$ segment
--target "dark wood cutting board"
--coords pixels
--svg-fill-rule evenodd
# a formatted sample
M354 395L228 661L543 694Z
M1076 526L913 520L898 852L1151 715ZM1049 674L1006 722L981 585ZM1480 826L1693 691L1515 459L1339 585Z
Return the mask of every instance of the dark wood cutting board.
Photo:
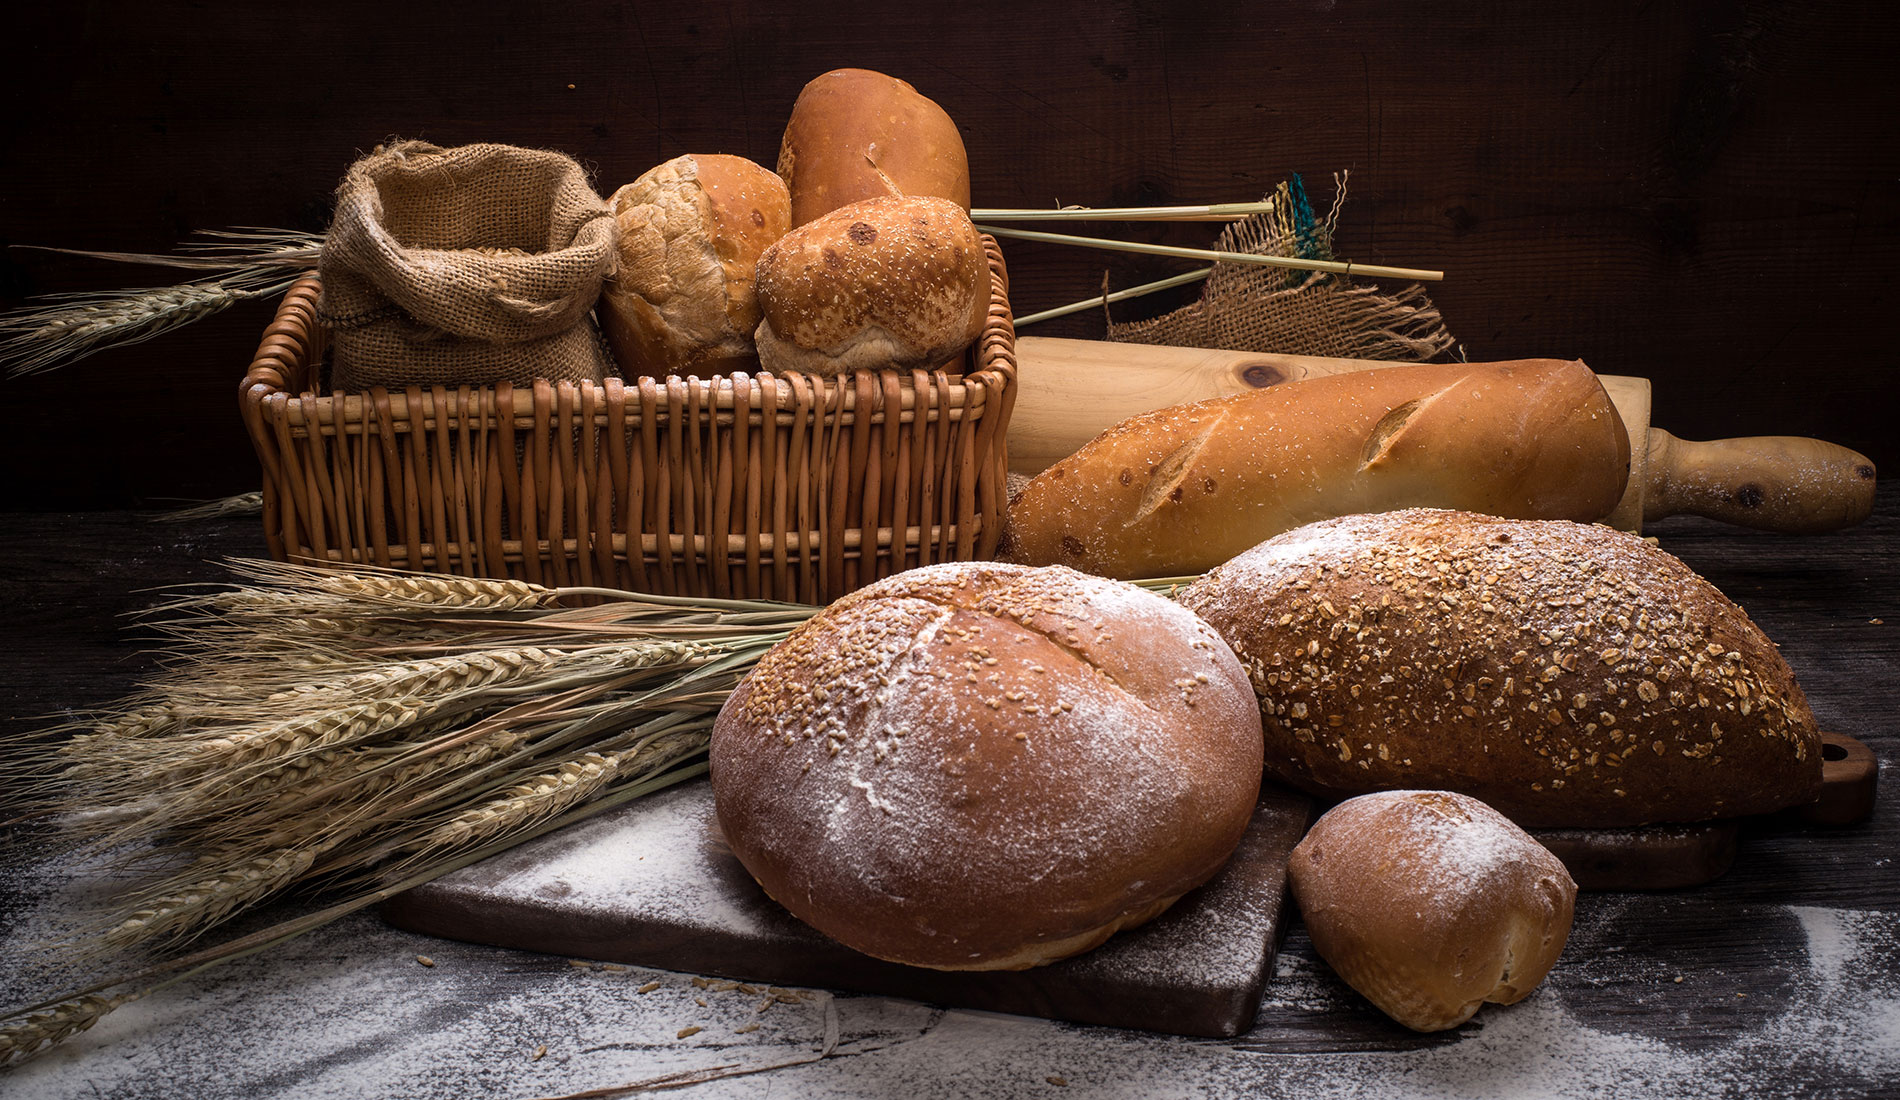
M1726 819L1713 822L1620 829L1535 828L1528 831L1563 861L1580 889L1595 891L1675 889L1707 883L1727 872L1737 853L1742 820ZM1820 793L1814 802L1786 813L1806 824L1830 827L1850 826L1865 820L1873 810L1879 765L1872 751L1856 738L1833 731L1822 731L1822 773Z
M1235 858L1222 873L1145 927L1117 936L1093 952L1050 966L1019 972L947 973L891 964L863 956L816 933L768 898L715 835L711 787L698 781L642 800L504 853L395 898L384 907L385 918L398 927L451 939L758 982L886 994L950 1005L1194 1036L1231 1037L1250 1029L1289 913L1285 866L1315 810L1310 798L1269 784ZM1559 855L1585 890L1666 889L1697 885L1722 875L1736 855L1738 821L1615 830L1539 829L1532 833ZM1849 736L1827 733L1821 799L1795 813L1812 824L1845 825L1863 820L1871 808L1878 765L1867 747Z
M768 898L715 835L711 786L698 781L649 797L511 850L399 896L384 907L385 918L400 928L459 940L757 982L893 995L956 1006L1203 1037L1232 1037L1252 1027L1288 912L1286 861L1307 827L1312 803L1305 796L1269 786L1236 855L1222 872L1153 921L1079 957L1027 971L951 973L908 967L869 958L821 936Z

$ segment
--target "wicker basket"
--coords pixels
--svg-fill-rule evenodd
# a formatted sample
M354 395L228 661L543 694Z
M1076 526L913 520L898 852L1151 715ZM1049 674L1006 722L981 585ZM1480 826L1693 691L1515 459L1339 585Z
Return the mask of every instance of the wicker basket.
M264 525L271 554L280 559L359 563L570 586L609 586L649 592L826 602L880 577L929 562L990 557L996 548L1005 504L1006 430L1015 395L1014 336L1001 251L985 237L993 289L988 321L962 373L887 370L827 379L791 374L595 383L437 387L327 395L315 391L324 345L314 277L288 291L243 381L239 403L263 470Z

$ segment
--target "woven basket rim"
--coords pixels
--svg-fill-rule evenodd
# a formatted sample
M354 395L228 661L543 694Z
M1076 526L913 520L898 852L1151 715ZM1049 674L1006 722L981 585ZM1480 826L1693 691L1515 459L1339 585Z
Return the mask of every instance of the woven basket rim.
M828 409L851 410L855 394L870 392L877 408L886 385L894 376L900 391L929 389L950 407L981 406L990 390L1006 386L1016 378L1015 335L1000 247L987 233L983 239L991 282L990 304L982 331L966 353L976 358L976 368L956 375L944 370L901 369L859 370L826 377L803 372L735 371L712 376L614 377L600 382L535 380L531 386L505 382L490 384L378 386L358 391L292 391L287 379L314 365L306 359L320 328L315 305L322 284L315 271L303 275L288 289L239 389L246 406L276 399L313 397L321 403L340 402L351 410L366 397L380 403L384 394L400 404L404 396L550 388L557 394L590 392L595 400L619 401L631 390L644 397L682 398L723 411L731 411L736 390L746 386L778 389L780 408L791 407L802 392L807 402ZM324 407L320 415L326 421L333 419L336 411Z
M1007 472L1006 432L1017 394L1014 328L1001 249L985 237L992 291L983 332L964 357L969 373L889 369L830 377L737 371L704 378L384 388L321 394L302 388L324 353L327 333L317 318L318 281L303 278L285 295L243 378L239 405L263 473L264 528L271 555L587 585L598 580L640 590L718 595L734 593L825 602L889 572L935 562L989 557L1000 539Z

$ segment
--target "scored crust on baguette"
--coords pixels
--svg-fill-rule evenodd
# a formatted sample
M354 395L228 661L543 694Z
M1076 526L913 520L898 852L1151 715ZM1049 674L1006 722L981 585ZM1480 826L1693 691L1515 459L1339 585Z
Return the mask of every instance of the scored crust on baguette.
M1154 916L1223 866L1245 833L1260 787L1258 710L1243 672L1217 634L1173 602L1129 585L1068 571L972 562L924 567L891 577L840 599L766 654L723 706L712 734L711 775L718 820L729 847L766 892L800 919L849 947L881 959L939 969L1020 969L1077 953Z
M625 376L712 375L725 371L757 369L753 335L761 315L755 288L759 255L789 229L789 198L784 184L774 173L744 158L727 155L684 155L657 166L616 191L610 202L617 228L617 268L603 289L599 320Z
M1268 773L1314 793L1336 796L1393 788L1442 788L1472 794L1524 825L1608 827L1702 820L1775 811L1817 796L1822 762L1815 720L1787 662L1740 608L1679 560L1638 537L1597 524L1510 520L1445 510L1418 509L1321 521L1271 539L1188 585L1178 599L1221 632L1249 672L1262 710Z
M946 199L886 197L851 204L790 232L764 252L758 265L758 292L763 315L755 336L764 369L830 375L859 370L936 368L976 341L988 316L990 279L981 236L962 209Z
M1326 812L1294 849L1288 864L1291 888L1316 952L1350 985L1398 1022L1419 1031L1444 1030L1468 1020L1485 1003L1514 1004L1542 983L1564 947L1573 919L1577 886L1560 860L1517 826L1477 799L1443 791L1396 791L1353 798Z
M1155 411L1127 419L1035 477L1010 507L1001 558L1031 564L1061 564L1106 576L1134 579L1204 572L1274 534L1332 516L1423 506L1458 508L1520 518L1598 519L1608 514L1622 497L1630 465L1628 433L1597 377L1580 361L1525 360L1501 363L1405 365L1310 379Z
M792 226L801 226L846 204L892 194L942 197L968 211L971 202L967 153L956 126L944 109L903 80L870 70L840 68L809 81L795 101L782 141L776 170L790 188Z

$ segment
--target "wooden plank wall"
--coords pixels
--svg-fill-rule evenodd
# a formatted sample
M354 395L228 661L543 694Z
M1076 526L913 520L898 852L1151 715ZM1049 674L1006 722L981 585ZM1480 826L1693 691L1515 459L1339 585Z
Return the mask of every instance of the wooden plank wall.
M163 252L193 231L243 225L323 229L331 190L354 155L395 134L450 144L487 140L561 148L589 164L603 193L680 152L734 152L772 164L785 113L806 79L847 64L900 74L943 104L964 128L980 206L1205 202L1255 198L1296 172L1323 203L1337 170L1352 173L1337 248L1349 259L1447 270L1433 295L1468 357L1580 356L1602 371L1653 377L1657 423L1685 436L1820 434L1896 467L1894 306L1900 179L1892 58L1900 54L1900 7L1843 0L1553 4L1304 0L1236 5L1127 2L959 5L953 15L879 2L657 4L633 2L271 5L208 0L187 4L79 3L36 6L12 16L0 143L0 244ZM146 506L255 488L258 474L236 413L235 387L269 311L258 304L39 378L0 381L10 509ZM1182 270L1178 262L1009 245L1017 308L1033 310ZM0 254L0 308L34 294L169 282L172 274L13 249ZM1209 226L1126 229L1140 238L1204 245ZM1037 327L1041 335L1098 336L1103 320L1092 313ZM1119 313L1129 317L1186 301L1179 295Z

